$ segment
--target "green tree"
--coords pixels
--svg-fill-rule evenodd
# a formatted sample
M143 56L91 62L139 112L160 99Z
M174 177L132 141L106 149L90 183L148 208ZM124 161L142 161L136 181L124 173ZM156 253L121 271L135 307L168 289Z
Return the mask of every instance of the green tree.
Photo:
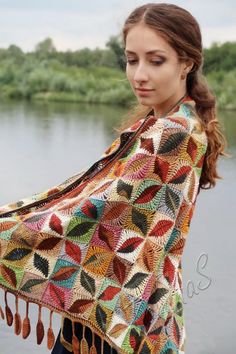
M53 40L49 37L44 40L38 43L35 47L35 52L36 56L40 59L48 59L53 57L53 55L51 55L56 53L56 48L53 43Z
M107 47L111 49L114 53L116 57L117 63L119 68L124 71L125 69L126 64L125 63L124 49L120 35L116 36L111 36L109 40L106 44Z
M207 74L211 72L218 71L222 70L225 71L233 70L236 66L236 42L226 42L222 44L217 43L219 42L215 42L210 46L212 47L204 49L204 63L203 70L204 74Z
M25 57L24 53L21 49L21 48L15 45L10 45L7 50L7 56L10 58L14 59L14 62L18 64L22 64L24 61Z

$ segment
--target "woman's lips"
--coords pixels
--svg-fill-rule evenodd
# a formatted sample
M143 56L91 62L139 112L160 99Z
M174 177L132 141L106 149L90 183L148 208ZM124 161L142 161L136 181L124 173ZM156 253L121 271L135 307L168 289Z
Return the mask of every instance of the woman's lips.
M144 94L144 96L148 95L153 91L155 90L152 89L137 89L135 90L139 93L138 94L143 96Z

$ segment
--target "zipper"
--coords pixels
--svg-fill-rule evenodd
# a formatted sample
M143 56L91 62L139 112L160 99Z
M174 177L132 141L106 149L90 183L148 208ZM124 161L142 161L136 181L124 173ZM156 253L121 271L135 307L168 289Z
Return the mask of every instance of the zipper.
M149 114L144 118L143 122L140 126L131 136L122 146L122 141L120 146L110 155L103 158L97 161L81 176L75 181L71 184L66 187L62 190L51 195L43 199L24 206L23 207L19 207L13 210L0 214L0 219L6 217L10 217L13 213L18 212L22 215L25 212L32 207L39 207L44 205L48 202L58 198L64 194L71 191L79 185L82 180L87 181L89 177L88 175L89 175L91 171L95 170L95 172L92 176L91 174L90 177L94 177L100 172L109 164L120 154L124 151L124 149L128 147L129 143L131 143L145 124L149 117L153 116ZM110 158L112 157L108 163L104 165L96 171L96 167L97 167L105 160ZM120 140L122 140L123 136L128 133L126 132L120 134Z

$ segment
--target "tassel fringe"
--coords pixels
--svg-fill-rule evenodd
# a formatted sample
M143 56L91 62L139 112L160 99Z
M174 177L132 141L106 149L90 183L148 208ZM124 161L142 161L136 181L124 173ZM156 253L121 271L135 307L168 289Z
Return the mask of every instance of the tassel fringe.
M44 327L43 323L41 319L41 305L39 305L38 320L36 328L36 330L37 344L39 345L41 344L44 337Z
M8 326L12 326L13 320L13 315L9 306L8 307L7 298L7 291L5 291L5 312L7 324Z
M72 342L73 354L80 354L80 345L79 340L76 335L75 332L75 321L72 321Z
M20 314L18 308L18 296L15 296L15 302L16 312L14 316L14 331L16 335L19 335L21 332L22 326L22 322Z
M81 353L85 354L89 354L89 346L87 341L85 337L85 327L83 324L83 337L81 341Z
M50 313L50 317L49 326L47 333L47 347L50 351L52 349L55 343L55 337L52 327L52 316L53 312L51 309Z
M26 315L23 321L23 325L22 334L23 339L26 339L29 335L31 331L31 328L29 316L28 313L29 315L29 304L27 300L26 305Z
M25 339L30 335L31 331L31 325L29 315L29 301L26 300L26 311L24 320L22 322L21 316L19 312L19 299L17 295L15 295L15 313L14 317L11 310L8 305L7 296L8 291L5 289L4 299L5 297L5 313L0 305L0 315L1 319L6 320L8 326L12 326L14 321L14 331L16 335L22 334L22 338ZM72 344L73 354L98 354L97 349L95 345L95 334L92 330L92 346L90 347L86 338L85 333L86 327L87 326L83 325L83 331L81 340L76 336L75 329L75 325L77 321L72 320ZM43 323L41 318L42 316L42 305L38 305L38 318L36 328L36 334L37 344L40 345L44 338L45 332ZM49 321L49 326L47 332L47 349L52 350L55 344L55 337L52 326L52 322L53 310L50 310ZM101 337L101 347L99 353L104 354L104 338ZM112 347L110 347L110 351L112 354Z
M0 304L0 315L3 321L5 318L5 316L2 308Z
M92 333L92 347L90 349L90 353L88 354L97 354L97 351L95 345L95 336L93 331Z
M105 353L104 352L104 340L105 339L101 338L101 354Z

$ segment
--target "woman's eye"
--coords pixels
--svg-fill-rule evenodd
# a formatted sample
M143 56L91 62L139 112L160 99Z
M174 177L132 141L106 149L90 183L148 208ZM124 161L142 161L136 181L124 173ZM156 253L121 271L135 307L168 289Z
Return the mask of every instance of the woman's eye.
M155 65L160 65L164 62L162 61L152 61L151 63Z
M138 61L134 60L127 60L127 63L132 64Z
M164 62L162 61L151 61L150 63L154 65L160 65ZM138 60L127 60L127 64L128 63L131 65L135 64L137 61Z

